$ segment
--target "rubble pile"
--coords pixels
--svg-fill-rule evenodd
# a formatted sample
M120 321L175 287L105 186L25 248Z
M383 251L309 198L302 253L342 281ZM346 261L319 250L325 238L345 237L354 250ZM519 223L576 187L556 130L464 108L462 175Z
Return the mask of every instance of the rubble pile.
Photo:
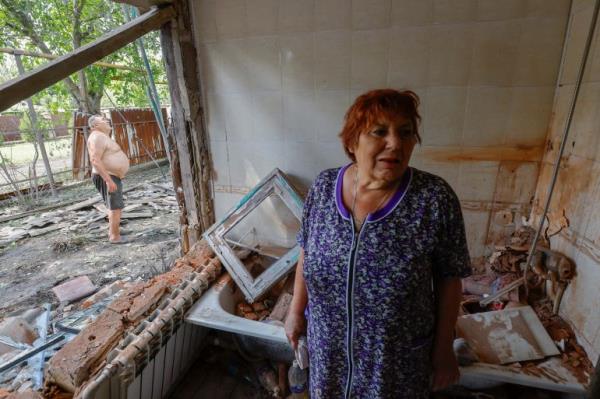
M78 310L73 309L74 305L63 306L63 316L70 314L80 325L79 329L68 323L64 319L52 321L50 330L54 336L64 334L64 341L69 340L62 348L59 344L46 350L46 358L51 357L45 365L45 396L58 397L65 395L70 398L76 390L81 387L95 374L105 366L108 353L115 348L128 332L136 328L174 290L193 276L203 277L205 287L220 274L221 264L207 244L203 240L191 248L186 255L178 259L170 270L147 281L124 282L118 281L106 286L78 304ZM33 347L39 332L28 326L27 321L22 317L5 319L0 326L0 350L5 337L10 340L11 346L17 342L21 345L22 350L16 350L12 347L0 357L0 366ZM8 392L27 391L32 386L30 380L33 375L30 364L32 357L0 374L0 387ZM3 332L2 325L6 325L14 334L10 335ZM81 313L89 317L81 325ZM60 331L73 329L70 335Z
M560 356L553 359L572 374L581 385L587 386L593 371L593 366L582 347L578 344L574 333L569 324L557 314L563 292L575 274L575 265L563 255L550 249L547 241L540 242L532 259L531 269L527 274L523 272L534 233L533 229L525 226L515 231L506 241L505 245L496 246L496 250L487 260L484 274L474 275L463 279L463 297L460 309L461 315L466 315L531 305L537 317L560 352ZM548 371L548 359L540 359L506 364L508 369L531 376L543 377L551 381L566 382L562 375ZM502 294L500 291L511 284L516 288ZM513 285L526 278L527 291L522 283L521 287Z
M269 320L274 321L284 322L292 299L295 272L290 272L265 294L260 298L252 303L241 301L237 303L236 310L236 315L250 320L259 321ZM243 260L244 265L254 274L257 276L265 270L257 265L256 259L257 254L251 254ZM258 268L259 272L255 273Z
M563 366L570 370L580 383L587 384L593 372L593 366L582 347L577 342L575 334L569 324L558 315L553 313L553 307L550 299L543 299L533 304L533 308L551 337L560 349L562 353L561 358Z
M0 228L0 248L4 247L29 237L38 237L52 232L63 231L73 232L85 236L106 235L106 224L107 212L106 207L101 203L101 198L95 195L92 199L83 201L61 208L27 217L16 226L6 225ZM178 213L178 206L173 189L164 184L147 182L133 187L124 194L126 207L123 209L122 218L125 223L129 219L149 218L154 216L154 211ZM59 240L53 243L53 251L58 252L74 251L83 244L83 237L76 237L70 240Z

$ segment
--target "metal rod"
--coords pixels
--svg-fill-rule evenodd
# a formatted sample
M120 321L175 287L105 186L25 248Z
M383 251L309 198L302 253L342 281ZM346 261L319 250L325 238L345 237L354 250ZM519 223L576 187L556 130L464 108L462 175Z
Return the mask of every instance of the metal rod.
M41 352L50 347L65 339L64 333L60 333L52 336L42 345L31 349L22 353L16 357L5 363L0 366L0 373L10 369L38 353Z
M553 173L541 219L537 230L532 241L524 269L524 275L518 280L493 295L486 298L480 301L481 306L485 306L492 302L511 290L524 284L527 291L528 288L526 282L529 268L533 259L533 256L536 250L538 241L541 234L550 205L558 175L562 158L566 144L574 114L575 108L589 55L589 53L595 32L598 15L600 8L600 0L596 0L593 12L591 23L586 41L584 50L579 68L573 96L570 104L559 150L554 168Z

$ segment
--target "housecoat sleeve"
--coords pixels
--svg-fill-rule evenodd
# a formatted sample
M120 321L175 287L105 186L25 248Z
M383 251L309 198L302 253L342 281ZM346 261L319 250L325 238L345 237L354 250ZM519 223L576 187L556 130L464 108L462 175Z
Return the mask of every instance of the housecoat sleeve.
M432 257L433 265L433 274L434 278L450 278L457 277L461 278L466 277L472 274L470 258L467 243L464 223L460 203L456 195L450 186L444 181L441 198L438 204L438 216L439 224L437 244L434 249Z

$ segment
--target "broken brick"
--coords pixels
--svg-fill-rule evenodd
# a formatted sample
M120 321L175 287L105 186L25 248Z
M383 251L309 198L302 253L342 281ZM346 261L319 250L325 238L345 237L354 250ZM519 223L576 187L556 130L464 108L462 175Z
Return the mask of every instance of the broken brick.
M67 281L51 289L52 290L60 302L71 302L88 296L95 292L97 288L87 276L80 276Z
M168 287L166 283L162 281L152 281L154 282L144 289L141 294L134 298L130 308L127 313L127 319L131 322L135 322L145 315L149 310L153 309L167 291Z
M8 337L9 338L16 343L19 343L31 345L38 337L36 330L24 319L20 317L9 317L0 323L0 336ZM0 355L13 351L13 347L0 343Z
M271 313L269 318L273 320L285 321L292 299L292 295L288 293L283 293L278 299Z
M89 377L105 359L107 354L118 342L122 337L125 328L121 314L106 309L99 317L83 330L71 341L58 351L49 361L46 373L46 381L54 384L68 392L73 392L86 381Z

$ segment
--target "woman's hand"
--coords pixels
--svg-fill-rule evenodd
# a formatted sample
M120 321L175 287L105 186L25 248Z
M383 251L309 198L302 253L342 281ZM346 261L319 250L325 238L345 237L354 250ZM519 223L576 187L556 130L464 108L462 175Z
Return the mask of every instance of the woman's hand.
M296 350L298 344L298 340L301 335L305 335L306 327L306 319L302 313L290 312L286 318L285 327L285 332L288 339L293 349Z
M433 391L441 390L458 382L460 375L458 363L451 344L446 344L442 345L435 345L433 351L432 360L433 376L432 387Z

